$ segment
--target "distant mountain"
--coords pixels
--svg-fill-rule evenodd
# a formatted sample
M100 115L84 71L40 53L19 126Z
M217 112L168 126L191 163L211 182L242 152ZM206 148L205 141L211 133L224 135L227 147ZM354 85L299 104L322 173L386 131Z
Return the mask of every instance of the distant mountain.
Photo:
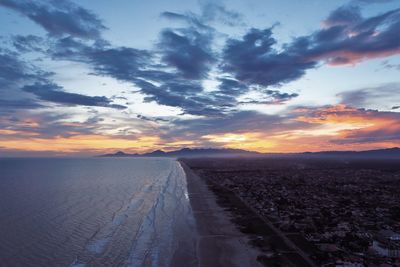
M99 157L239 157L243 156L252 157L262 157L266 156L271 157L278 157L282 156L287 157L343 157L370 158L400 158L400 148L397 147L393 148L363 151L327 151L315 152L293 153L286 154L282 153L262 153L243 150L239 149L195 148L185 148L178 150L166 152L161 150L157 150L149 153L139 154L130 154L119 151L113 154L100 155Z
M173 151L166 152L161 150L157 150L149 153L139 154L130 154L119 151L113 154L107 154L98 156L101 157L207 157L211 156L218 157L222 157L245 156L258 156L263 154L257 152L253 152L239 149L226 149L220 148L222 149L210 148L193 148L195 149L187 148L182 149Z
M130 157L141 156L138 154L131 154L125 153L121 151L119 151L115 153L106 154L97 156L100 157Z

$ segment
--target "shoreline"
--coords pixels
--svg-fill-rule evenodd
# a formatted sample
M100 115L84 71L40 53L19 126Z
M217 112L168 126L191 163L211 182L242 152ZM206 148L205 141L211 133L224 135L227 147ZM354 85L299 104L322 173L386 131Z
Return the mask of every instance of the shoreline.
M241 235L241 243L245 242L245 247L249 248L253 253L245 255L251 258L258 265L251 264L243 265L243 263L237 264L233 258L228 266L299 266L303 267L312 266L317 266L297 246L287 237L282 234L272 223L261 217L238 196L230 190L215 183L208 177L201 177L184 162L184 160L179 160L186 173L189 193L196 193L196 190L206 192L207 199L211 195L214 201L207 208L211 207L220 211L217 214L213 213L218 217L225 217L226 223L233 227L236 235ZM205 223L202 222L202 214L194 213L196 221L200 221L200 227L203 226L206 231L215 226L218 222L211 220ZM207 201L205 199L188 195L193 209L196 210L196 205L200 205ZM226 242L220 244L223 250L225 245L229 248L230 244ZM202 266L222 266L220 265L199 265ZM235 253L247 254L241 251Z
M186 174L188 194L194 217L198 236L197 249L198 266L210 267L217 266L263 266L257 259L260 255L260 251L249 244L250 240L248 236L237 229L237 227L232 221L231 215L222 207L218 203L217 197L208 187L205 181L196 174L182 161L178 160Z

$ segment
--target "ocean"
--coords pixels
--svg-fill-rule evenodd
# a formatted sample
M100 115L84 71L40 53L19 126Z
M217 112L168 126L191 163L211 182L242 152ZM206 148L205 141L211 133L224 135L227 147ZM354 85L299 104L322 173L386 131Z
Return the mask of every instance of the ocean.
M0 266L69 266L73 267L94 266L167 266L182 262L187 266L195 265L196 228L192 210L189 202L184 171L178 162L172 159L160 158L44 158L42 159L0 159Z

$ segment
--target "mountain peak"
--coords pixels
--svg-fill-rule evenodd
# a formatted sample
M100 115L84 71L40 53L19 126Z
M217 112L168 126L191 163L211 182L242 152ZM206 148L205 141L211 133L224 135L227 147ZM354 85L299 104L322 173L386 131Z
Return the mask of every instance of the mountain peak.
M119 151L113 154L107 154L99 156L101 157L223 157L258 156L288 155L293 156L325 156L336 157L340 156L351 157L374 158L400 158L400 147L394 147L392 148L362 151L332 151L310 152L283 154L282 153L268 154L237 149L225 148L184 148L177 150L166 152L162 150L156 150L148 153L140 154L128 154L122 151Z

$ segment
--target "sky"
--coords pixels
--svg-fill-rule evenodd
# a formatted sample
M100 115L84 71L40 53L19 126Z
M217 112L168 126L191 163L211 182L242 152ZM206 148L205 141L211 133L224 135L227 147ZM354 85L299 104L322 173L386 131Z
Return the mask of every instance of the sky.
M334 1L312 0L227 0L223 1L191 0L116 0L46 0L0 0L0 156L83 156L114 152L120 150L131 153L140 153L161 149L167 151L183 148L236 148L262 152L291 152L341 150L367 150L400 146L400 0L340 0Z

